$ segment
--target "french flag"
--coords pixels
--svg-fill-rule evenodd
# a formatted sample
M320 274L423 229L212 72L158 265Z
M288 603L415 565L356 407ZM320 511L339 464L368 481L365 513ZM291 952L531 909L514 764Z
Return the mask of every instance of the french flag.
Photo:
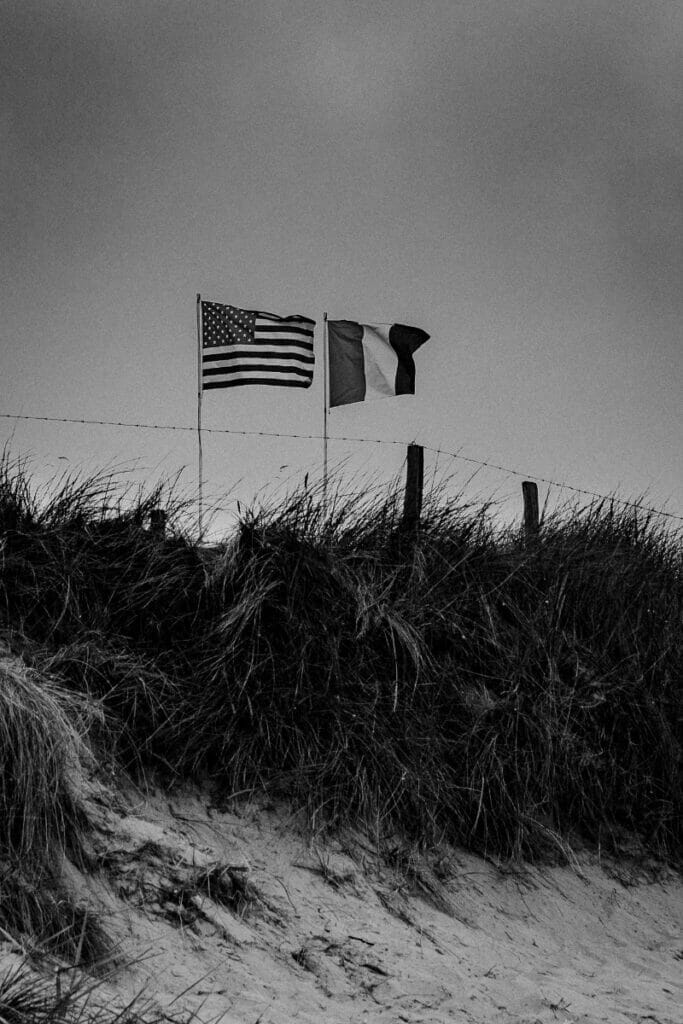
M431 336L421 329L400 324L363 324L346 320L329 320L328 325L329 384L329 407L415 393L415 365L413 354Z

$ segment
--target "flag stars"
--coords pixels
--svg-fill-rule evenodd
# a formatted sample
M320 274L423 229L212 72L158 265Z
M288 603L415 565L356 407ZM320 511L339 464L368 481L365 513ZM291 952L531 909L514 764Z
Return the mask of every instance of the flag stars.
M241 310L235 307L206 302L202 303L203 319L203 347L222 346L236 344L253 344L256 314L250 311Z

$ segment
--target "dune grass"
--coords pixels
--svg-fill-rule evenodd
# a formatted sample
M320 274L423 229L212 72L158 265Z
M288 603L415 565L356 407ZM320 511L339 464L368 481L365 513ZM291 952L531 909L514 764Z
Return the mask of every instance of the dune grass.
M88 978L84 975L72 977L68 985L37 975L28 962L23 961L0 976L0 1020L5 1024L190 1024L199 1018L193 1013L158 1009L153 1006L139 994L123 1006L116 1007L102 994L102 983Z
M311 824L361 824L380 836L398 833L423 845L445 839L494 856L543 857L575 838L612 847L628 832L658 855L675 859L681 851L681 711L683 575L681 536L662 527L656 517L607 501L567 507L547 518L533 543L519 531L495 529L486 507L433 492L427 499L418 533L405 532L398 496L334 495L325 507L314 488L242 514L235 535L210 549L198 545L182 529L182 509L170 502L165 540L148 528L149 513L164 497L157 492L128 503L111 501L116 482L107 477L65 482L49 500L36 501L26 470L6 458L0 474L0 620L26 658L53 675L64 688L99 699L119 728L117 754L130 766L155 767L177 778L209 778L222 798L264 786L306 808Z
M83 809L81 784L91 756L84 737L97 714L95 709L81 695L65 692L49 681L23 669L16 659L0 658L0 877L0 930L16 937L29 939L52 952L83 964L94 964L110 953L109 944L96 916L75 901L61 877L64 857L79 865L84 863L83 835L87 825Z

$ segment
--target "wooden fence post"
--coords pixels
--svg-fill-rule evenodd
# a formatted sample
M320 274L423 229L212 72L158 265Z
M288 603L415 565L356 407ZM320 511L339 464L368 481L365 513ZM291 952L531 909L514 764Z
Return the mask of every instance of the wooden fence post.
M536 483L531 481L523 481L522 487L524 506L524 529L527 540L537 536L539 529L539 515L538 488Z
M407 468L403 518L403 527L408 531L417 531L419 525L422 508L424 467L424 447L414 444L409 444L407 450Z
M162 540L165 538L166 518L166 511L163 509L152 509L150 513L150 530L158 539Z

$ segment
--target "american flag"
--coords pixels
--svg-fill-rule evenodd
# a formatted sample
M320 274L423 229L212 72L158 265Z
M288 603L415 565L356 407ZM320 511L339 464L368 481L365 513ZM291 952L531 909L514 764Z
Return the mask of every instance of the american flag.
M242 309L227 305L201 301L202 321L202 390L252 384L298 387L309 387L312 381L314 363L313 340L314 321L302 316L279 317L272 314Z

